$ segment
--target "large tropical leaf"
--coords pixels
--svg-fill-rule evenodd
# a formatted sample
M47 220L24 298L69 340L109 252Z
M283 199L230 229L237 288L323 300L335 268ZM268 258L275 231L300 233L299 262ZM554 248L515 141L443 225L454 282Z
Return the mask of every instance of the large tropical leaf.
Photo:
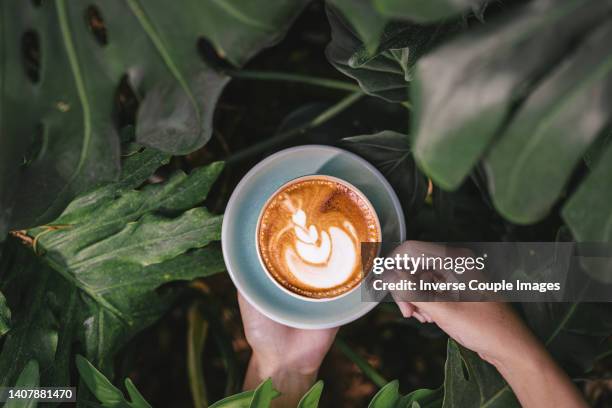
M138 190L130 189L142 181L145 171L135 171L136 163L151 171L165 159L146 149L131 156L124 167L127 172L119 182L101 187L74 200L59 218L49 225L35 228L20 234L23 240L30 241L31 249L11 241L12 247L6 250L1 267L3 284L1 288L14 312L11 332L7 334L0 358L0 384L11 384L26 362L34 357L41 365L42 383L46 385L64 385L69 383L68 370L73 344L81 344L83 354L105 373L111 372L113 355L126 340L159 318L173 298L174 291L156 291L164 283L179 280L188 280L222 271L224 267L219 248L206 245L220 238L221 218L196 205L202 202L222 167L219 163L195 170L189 176L179 171L163 183L148 185Z
M549 0L535 0L515 10L457 37L420 59L417 64L411 92L415 109L412 134L415 157L426 172L436 183L447 189L454 189L463 181L498 131L508 122L511 111L545 75L553 71L582 36L606 18L612 6L612 1L574 0L553 1Z
M139 104L136 120L136 137L139 142L176 154L185 154L203 145L210 138L212 115L216 101L228 78L215 72L205 64L198 51L208 41L220 57L235 65L241 65L263 47L278 41L308 0L229 2L189 0L171 7L163 0L112 0L106 1L59 0L43 1L3 2L0 11L2 29L1 76L2 85L0 123L1 127L0 234L8 228L10 218L12 228L28 227L46 222L55 217L76 194L100 182L116 179L119 169L119 143L116 130L114 101L121 81L130 85Z
M485 158L492 198L499 212L512 222L527 223L537 221L547 214L558 198L572 173L589 146L602 131L612 116L612 54L609 41L612 36L612 20L593 32L567 60L554 71L531 93Z
M481 407L502 408L521 407L501 376L494 367L480 359L478 355L460 346L452 340L448 340L447 357L445 368L444 395L443 408L473 408Z
M570 375L581 375L590 370L598 357L609 350L606 340L612 335L612 323L609 317L612 310L608 303L540 303L523 303L521 307L528 325L556 359L569 371ZM475 354L450 340L448 346L448 351L445 372L445 385L444 408L453 407L519 407L510 388L496 371L494 367L482 360Z
M612 305L608 303L541 303L526 303L521 306L528 324L557 360L568 370L571 375L581 375L591 370L598 357L609 350L609 346L606 342L612 335Z

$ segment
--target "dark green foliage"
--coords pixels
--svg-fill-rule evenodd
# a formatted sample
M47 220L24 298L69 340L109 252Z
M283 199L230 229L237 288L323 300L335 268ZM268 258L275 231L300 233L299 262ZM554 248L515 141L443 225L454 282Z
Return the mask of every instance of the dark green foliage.
M424 202L428 189L428 180L417 167L412 156L408 136L390 131L386 131L377 134L357 136L343 139L345 147L363 157L378 168L393 187L397 194L407 217L417 213Z
M453 23L425 26L407 22L396 22L388 23L381 27L379 39L374 46L368 45L355 30L356 22L346 19L346 13L342 14L335 7L330 7L327 13L332 32L332 40L326 49L326 54L330 62L341 72L357 81L365 93L383 98L389 101L396 102L407 101L409 97L408 86L412 78L413 67L419 57L436 44L439 39L461 27L461 24Z
M125 380L125 385L131 401L127 401L122 391L117 388L99 371L84 357L76 355L76 365L81 378L87 387L101 403L104 408L151 408L151 406L144 398L136 388L129 378Z
M6 303L6 299L0 291L0 337L7 333L10 329L10 325L11 311Z
M593 169L576 192L568 201L562 213L563 217L572 230L576 238L581 241L590 242L604 241L608 242L612 241L612 208L610 204L612 200L612 188L610 184L612 179L612 145L608 145L601 152L599 160L593 165Z
M443 408L497 407L502 408L521 407L512 392L495 368L482 360L474 353L461 347L449 339L447 353L447 359L445 368L444 397Z
M488 1L484 0L414 0L410 1L396 0L372 0L379 13L389 18L404 19L422 23L434 22L459 16L470 10L480 14Z
M526 223L537 221L547 214L560 196L572 172L580 162L587 149L602 132L610 119L612 107L612 55L608 41L612 35L612 20L594 30L575 51L532 91L515 114L513 120L499 136L499 141L493 144L485 158L485 164L488 171L491 195L496 206L502 215L515 222Z
M210 139L212 117L217 99L229 78L214 71L198 52L208 41L218 58L239 67L261 49L278 41L305 4L307 0L257 1L242 2L238 5L213 1L187 1L176 7L169 7L166 1L115 0L100 2L58 0L54 1L5 2L0 9L2 71L1 118L3 146L0 150L0 206L0 237L10 228L32 227L52 220L75 195L101 182L115 179L119 172L119 139L115 121L123 103L136 104L136 137L139 142L175 154L186 154L205 144ZM128 88L132 100L127 101L123 88ZM119 106L114 106L115 98L119 98Z
M20 388L34 388L40 386L40 378L39 365L36 360L30 360L25 366L16 381L15 387ZM20 400L14 399L6 402L3 406L5 408L36 408L38 404L38 401L33 399L29 399Z
M0 384L11 384L28 359L35 358L43 369L42 384L69 384L68 363L72 350L71 344L78 341L83 347L84 354L107 374L111 372L113 355L124 342L159 318L173 299L173 291L155 291L160 285L177 280L188 280L224 271L220 249L206 245L220 238L221 217L213 215L197 205L203 201L222 167L219 162L193 171L189 176L179 171L164 183L148 185L139 190L129 189L143 180L132 177L136 172L126 175L119 182L96 189L75 199L54 223L27 231L36 242L32 249L41 256L37 258L32 250L21 247L6 251L3 268L5 272L3 290L11 304L18 304L14 327L8 334L0 358ZM124 168L131 168L137 163L155 168L154 154L146 149L131 156Z

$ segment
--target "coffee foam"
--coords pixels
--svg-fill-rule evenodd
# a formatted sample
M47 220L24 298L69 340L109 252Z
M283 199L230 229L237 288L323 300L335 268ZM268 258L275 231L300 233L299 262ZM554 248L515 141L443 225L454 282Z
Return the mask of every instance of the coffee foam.
M262 212L257 233L257 241L260 255L267 270L277 282L293 293L312 298L323 298L334 297L346 292L356 286L363 278L361 246L361 242L380 242L380 227L376 216L371 206L359 192L339 181L323 176L311 176L290 183L274 195L268 202Z

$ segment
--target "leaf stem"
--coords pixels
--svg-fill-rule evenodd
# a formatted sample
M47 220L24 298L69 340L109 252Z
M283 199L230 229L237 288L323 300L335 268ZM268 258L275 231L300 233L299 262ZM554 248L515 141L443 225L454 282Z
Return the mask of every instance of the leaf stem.
M242 150L226 158L225 162L228 167L281 144L289 140L298 135L304 134L308 130L320 126L334 117L362 98L364 94L360 92L350 94L330 107L302 126L288 130L257 144Z
M389 382L369 364L365 359L360 356L355 352L340 338L336 338L335 342L335 346L361 370L364 374L367 377L376 385L381 388Z
M300 83L318 86L326 88L341 90L352 92L362 92L359 86L348 82L343 81L297 74L268 71L243 70L241 71L230 71L226 73L233 78L258 80L291 82Z

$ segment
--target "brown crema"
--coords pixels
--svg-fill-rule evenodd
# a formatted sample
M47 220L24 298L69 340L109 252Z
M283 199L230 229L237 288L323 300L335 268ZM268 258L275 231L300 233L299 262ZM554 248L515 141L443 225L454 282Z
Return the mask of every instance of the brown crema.
M362 254L361 242L381 242L381 233L378 218L371 204L359 190L344 181L328 176L307 176L289 182L276 192L263 207L257 229L257 243L259 255L267 271L277 283L292 293L309 298L321 299L337 297L349 291L360 283L364 276L363 270L369 271L378 246L368 245L368 254Z

